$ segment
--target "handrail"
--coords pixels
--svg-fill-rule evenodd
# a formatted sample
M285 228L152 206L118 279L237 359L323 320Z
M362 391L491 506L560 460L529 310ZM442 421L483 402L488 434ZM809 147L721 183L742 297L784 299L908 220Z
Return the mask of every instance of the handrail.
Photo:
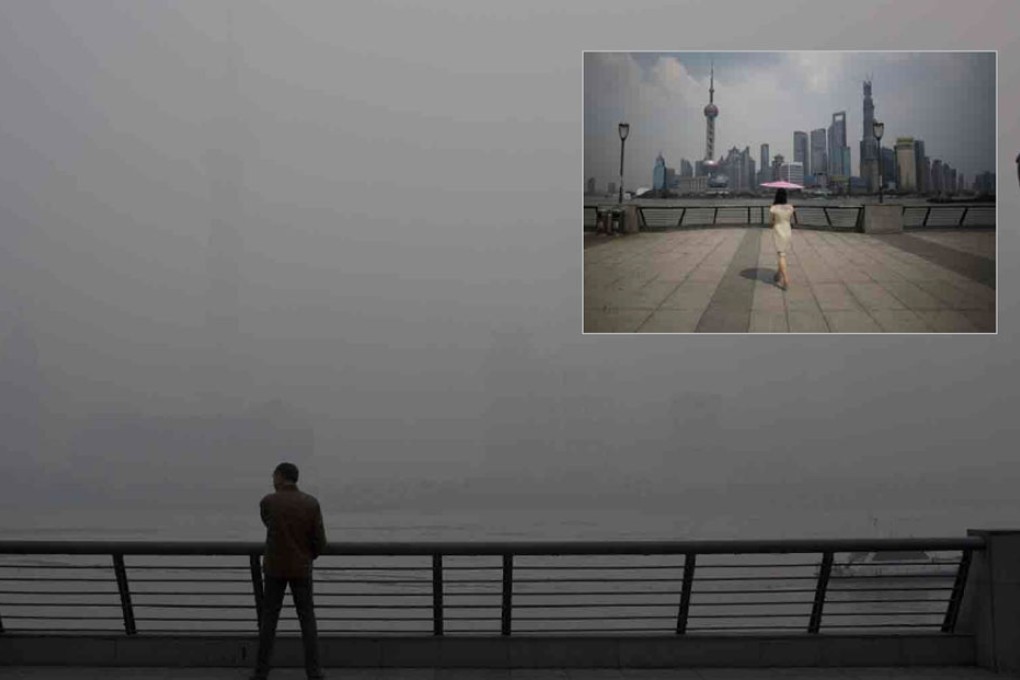
M662 229L712 226L763 225L768 223L768 204L741 203L729 205L710 204L698 205L646 205L636 204L642 229ZM961 204L901 205L901 213L905 229L995 227L997 210L995 203ZM865 204L837 205L816 205L808 201L798 204L799 212L794 212L793 221L794 226L842 231L861 231ZM619 205L585 204L585 229L594 228L588 213L607 207L619 210Z
M514 634L515 622L599 621L604 624L671 621L661 632L682 635L692 632L762 628L819 633L827 616L830 628L927 628L945 633L954 632L973 551L985 550L984 537L971 536L955 538L618 541L342 542L327 545L322 556L432 557L420 566L320 566L315 573L350 570L356 572L421 571L421 578L324 578L323 585L358 584L371 587L402 584L402 592L325 592L318 587L320 598L431 597L431 603L319 602L319 609L343 609L347 616L321 616L322 621L412 623L431 621L431 627L403 632L441 636L465 630L450 630L446 624L464 621L487 621L497 626L491 632L506 636ZM0 635L5 634L4 620L122 620L125 635L166 629L152 627L150 622L230 622L260 626L263 592L260 558L265 544L253 542L184 541L28 541L0 541L0 555L78 555L113 556L113 579L69 577L40 578L34 572L49 569L110 569L107 565L46 565L0 564L0 582L112 582L116 590L76 593L118 597L102 603L0 602ZM911 550L960 553L959 560L908 561L896 556L882 565L920 566L929 571L884 575L882 587L831 586L848 578L834 569L836 554ZM130 570L160 566L126 564L125 556L173 556L249 556L234 569L248 573L243 580L163 577L129 579ZM683 564L520 564L519 557L598 556L682 556ZM181 592L175 602L151 601L148 596L172 592L131 590L131 583L250 583L251 591ZM187 608L255 611L249 619L136 615L137 609ZM4 613L5 608L65 607L120 607L122 616L30 615ZM697 557L799 554L821 554L821 562L707 563ZM628 614L515 616L515 610L623 608ZM897 603L922 603L929 608L918 611L843 610L848 605ZM489 566L457 566L444 559L460 556L498 556L499 562ZM356 616L358 609L431 611L429 616ZM210 596L245 596L249 604L203 602L200 606L179 598ZM444 570L500 571L491 578L445 578ZM859 624L855 617L913 617L922 622ZM718 620L777 621L753 626L690 625ZM75 591L3 590L3 595L75 595ZM594 594L632 598L625 601L578 602L575 597ZM457 609L493 610L489 617L457 616ZM752 575L712 576L715 569L742 569ZM164 569L225 569L222 565L197 566L169 564ZM784 588L782 582L812 581L814 588ZM732 596L750 594L777 598L727 601ZM572 584L597 583L604 589L571 590ZM9 569L31 569L34 575L8 577ZM814 575L775 572L815 567ZM752 589L727 587L733 581L751 581ZM459 601L465 597L491 598L491 604ZM797 627L782 624L807 615L806 623ZM520 629L515 632L555 632L556 628ZM948 599L934 599L921 594L948 592ZM603 632L627 633L637 628L607 628ZM672 608L662 616L648 614L655 608ZM793 599L794 593L813 593L812 599ZM562 577L550 577L542 572L569 571ZM714 607L723 607L727 614L704 613ZM651 569L673 571L647 576L642 573ZM875 600L883 590L899 594ZM807 608L791 613L787 607ZM533 589L544 584L555 589ZM740 605L745 611L726 610ZM774 611L757 610L770 605Z
M394 556L399 555L503 555L509 553L516 555L548 555L679 554L758 554L900 550L979 550L984 548L984 539L976 536L949 538L815 539L644 541L504 541L368 542L332 542L324 548L322 555ZM260 554L265 550L262 542L182 541L104 541L0 540L0 554L78 554L107 555L118 553L125 555L239 555Z

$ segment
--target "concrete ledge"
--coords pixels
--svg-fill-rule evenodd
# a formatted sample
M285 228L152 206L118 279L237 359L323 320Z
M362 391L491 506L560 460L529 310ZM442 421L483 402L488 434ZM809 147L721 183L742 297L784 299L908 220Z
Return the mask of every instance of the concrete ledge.
M931 633L923 634L791 635L579 636L454 636L438 637L408 636L320 636L321 659L326 667L415 667L528 668L551 667L601 668L713 667L972 666L976 664L975 640L972 635ZM252 667L257 650L256 636L220 635L140 635L31 634L10 632L0 635L0 666L217 667ZM275 667L304 667L300 637L278 636L272 661Z

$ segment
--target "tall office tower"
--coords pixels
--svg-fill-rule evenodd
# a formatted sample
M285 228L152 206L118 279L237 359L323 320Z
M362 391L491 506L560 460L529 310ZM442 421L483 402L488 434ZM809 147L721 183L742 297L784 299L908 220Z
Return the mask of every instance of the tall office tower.
M848 177L851 173L849 162L849 148L846 141L846 113L843 111L832 114L832 123L828 130L828 172L830 176Z
M949 172L949 179L947 185L949 188L950 192L955 193L957 185L957 169L950 167Z
M796 162L791 163L784 163L780 169L779 179L796 184L803 185L805 180L804 175L803 164Z
M771 181L777 181L780 179L781 168L785 163L785 158L781 154L777 154L774 158L772 164L772 174Z
M878 187L878 157L877 152L878 144L874 134L873 126L874 120L874 104L872 98L872 84L870 79L863 82L864 97L863 112L863 122L862 139L860 143L860 176L866 183L868 191L876 191Z
M706 118L706 148L704 162L706 169L710 174L717 169L718 164L714 159L715 127L715 120L719 113L719 109L714 103L714 63L711 67L710 94L710 102L704 107L704 114Z
M207 251L208 289L206 299L205 334L206 352L195 380L204 408L210 415L240 410L246 400L249 371L238 364L237 357L244 354L239 326L240 263L243 251L241 228L244 218L242 194L243 166L241 155L244 149L257 147L257 141L247 131L239 116L245 107L239 93L239 52L233 30L232 9L227 5L227 35L222 45L224 57L215 76L211 107L215 111L210 121L209 146L203 158L210 189L209 203L211 220Z
M678 183L675 169L667 166L665 169L665 189L672 189L676 187Z
M752 191L757 189L757 184L756 163L754 159L749 157L748 160L748 169L747 188Z
M923 191L926 193L930 193L932 189L931 159L929 157L925 156L923 160L923 178L921 182L924 188Z
M799 162L805 170L805 174L809 174L811 170L808 139L808 133L801 131L795 131L793 141L794 162Z
M693 177L693 168L691 162L685 159L681 159L680 176L683 177Z
M925 181L924 161L925 157L924 150L924 140L914 139L914 152L916 185L915 190L919 192L926 191Z
M934 159L931 163L931 191L937 193L943 191L943 162L939 159Z
M664 158L660 152L656 159L655 165L653 169L653 190L663 190L666 186L666 166Z
M913 137L898 137L895 145L897 172L897 185L900 191L917 191L917 165L915 157L915 146Z
M586 194L594 194L595 190L595 178L590 176L586 182L585 189Z
M826 132L825 128L819 128L811 131L810 167L807 175L814 176L827 172L828 165L826 147Z
M883 146L881 149L881 180L885 187L898 186L898 179L899 175L897 158L894 149L889 147Z
M770 157L769 152L769 146L766 142L760 145L760 158L759 183L767 182L771 180L771 176L769 174L769 161ZM770 176L766 180L766 175Z

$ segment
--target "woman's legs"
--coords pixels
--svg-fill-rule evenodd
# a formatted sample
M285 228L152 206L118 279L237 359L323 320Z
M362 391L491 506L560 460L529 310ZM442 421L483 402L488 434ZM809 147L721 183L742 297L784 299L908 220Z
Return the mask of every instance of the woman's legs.
M788 285L787 266L785 253L779 253L779 264L778 262L779 271L777 277L777 282L785 289Z

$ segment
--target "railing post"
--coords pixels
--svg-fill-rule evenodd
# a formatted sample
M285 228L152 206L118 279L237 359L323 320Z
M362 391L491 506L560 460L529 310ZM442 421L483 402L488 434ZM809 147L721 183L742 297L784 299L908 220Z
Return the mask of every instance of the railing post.
M714 209L713 223L712 223L714 227L717 223L718 219L718 211L719 209L717 205Z
M683 226L683 222L685 218L686 212L687 207L683 207L682 210L678 226L682 227Z
M964 549L954 582L953 588L941 630L945 633L954 633L962 599L965 585L967 580L972 557L972 551L968 549Z
M748 225L752 224L751 223L751 207L749 204L747 207L747 215Z
M122 554L116 553L113 556L114 567L121 601L124 620L125 631L127 635L132 635L136 634L136 629L124 560Z
M264 593L259 554L255 553L249 554L250 568L257 619L257 628L261 633L263 617L263 605Z
M513 554L503 554L503 577L502 600L502 621L501 634L508 637L511 633L511 625L513 573Z
M831 217L830 216L828 211L829 209L830 208L822 206L823 212L824 216L825 215L827 223L827 226L832 227Z
M433 617L434 621L433 632L434 637L443 635L443 586L442 563L442 555L438 553L434 553L432 557L433 575Z
M926 227L931 213L931 206L928 206L926 212L925 217L923 221L923 225L921 225Z
M967 213L969 209L969 206L963 206L963 211L960 218L957 226L963 226Z
M814 602L809 625L808 633L816 634L819 632L823 608L824 604L833 561L833 552L824 552L823 559L819 573Z
M677 634L681 635L686 633L687 623L691 599L693 578L694 574L696 555L695 553L687 553L685 557L684 573L683 578L680 604L678 613L677 624Z

